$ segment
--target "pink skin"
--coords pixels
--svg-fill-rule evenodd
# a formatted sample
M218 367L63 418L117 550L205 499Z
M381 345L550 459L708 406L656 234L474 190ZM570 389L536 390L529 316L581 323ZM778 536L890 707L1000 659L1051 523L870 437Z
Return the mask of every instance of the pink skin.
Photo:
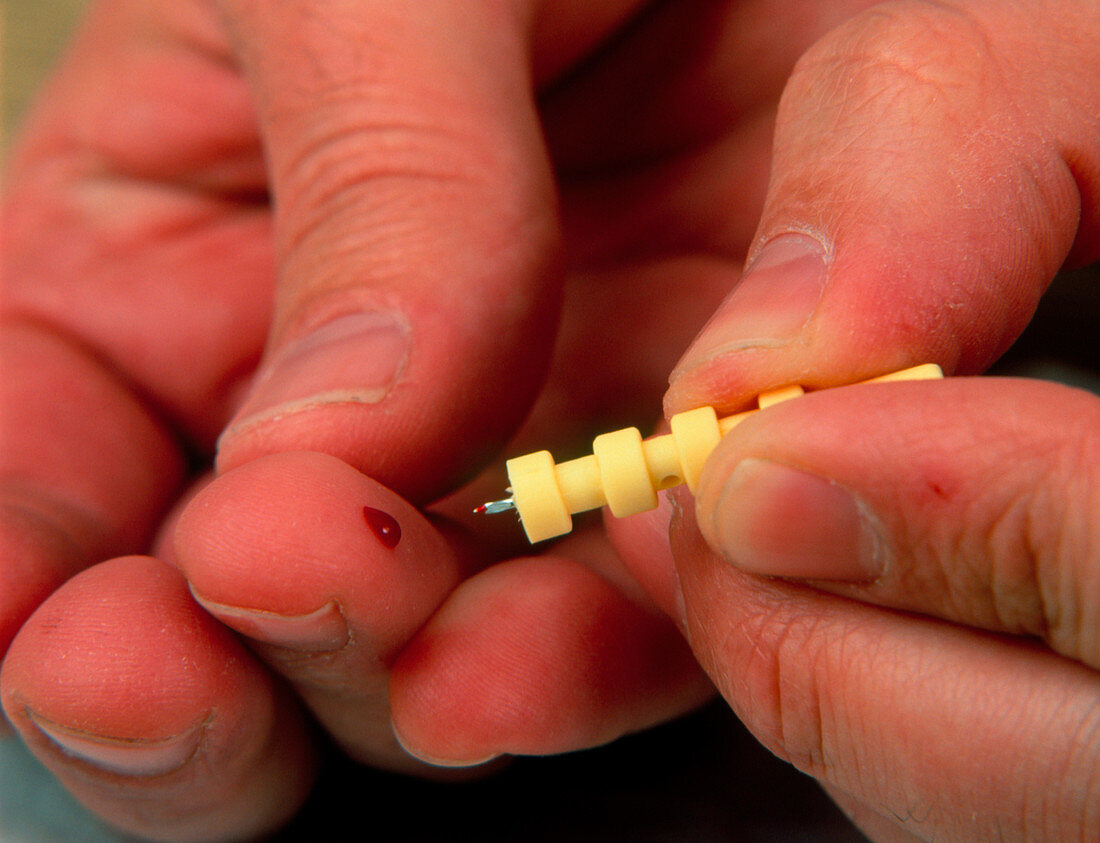
M612 153L605 190L592 191L599 169L576 148L550 154L585 177L561 182L567 251L565 284L546 269L557 224L539 131L525 85L527 52L533 52L538 82L549 86L581 60L632 11L632 4L580 4L531 21L532 51L517 42L523 20L473 20L462 10L462 26L485 43L462 44L445 18L377 24L378 8L353 23L371 34L362 39L340 26L301 27L301 9L280 20L240 3L226 14L245 34L228 38L217 15L202 1L157 9L119 1L96 6L13 151L2 214L5 337L23 337L30 352L4 351L6 405L20 409L2 416L5 556L2 619L5 646L37 605L72 573L113 554L142 549L156 532L161 555L175 557L170 536L184 506L179 454L166 430L182 433L201 453L210 447L245 398L273 320L270 359L298 364L281 397L295 399L312 370L320 388L356 390L358 401L301 407L302 413L241 421L222 439L221 470L285 449L319 449L338 455L421 502L449 489L491 455L529 408L555 325L561 339L524 439L570 441L601 427L608 414L653 414L667 370L737 270L738 253L713 255L707 242L685 253L686 235L720 228L698 224L699 197L718 185L731 194L747 192L740 229L746 232L764 184L752 167L729 184L713 175L729 168L719 156L697 156L696 143L710 135L689 125L683 160L692 177L682 191L666 177L623 181ZM394 103L363 118L381 129L307 155L315 136L342 136L316 104L338 94L346 120L346 74L363 68L360 45L391 27L384 65L402 68ZM370 305L394 313L411 338L410 350L386 363L377 349L335 344L313 365L282 349L311 327ZM569 122L593 121L590 85L579 78L546 100L547 130L566 148ZM598 85L626 103L635 96L618 71L645 54L664 23L657 20L641 28L620 58L602 63ZM316 97L298 86L307 77L286 65L309 55L298 43L306 35L329 60ZM764 159L767 116L742 129L730 123L732 154ZM423 162L389 160L389 117L424 149ZM379 725L378 745L336 732L357 756L392 755L392 737ZM634 133L625 159L669 144L666 130ZM797 54L797 41L765 68L774 94ZM681 227L653 217L673 189L688 215ZM369 382L332 383L350 360L373 360ZM660 303L687 278L698 294L671 315ZM578 381L575 368L589 365L593 329L601 336L603 369ZM600 209L609 201L651 221L643 232ZM376 186L357 209L333 212L359 181ZM248 606L254 581L221 595L225 606ZM706 70L673 54L679 87ZM499 521L481 529L504 535L499 546L516 546L517 531ZM411 90L433 95L428 103L409 102L407 115L390 113ZM288 74L299 99L263 95ZM466 516L477 489L438 508ZM369 721L385 725L388 703L379 691ZM112 822L129 823L122 798L102 813ZM661 342L636 341L643 324L660 326ZM454 81L453 102L440 109L440 78ZM264 570L277 586L290 587L288 572L276 565ZM315 269L344 266L357 287ZM449 178L440 165L475 168L468 178ZM487 54L512 62L510 74L482 61ZM235 57L233 44L263 47L274 60L252 51ZM363 245L356 255L327 251L351 240ZM283 216L273 219L264 198L275 191ZM300 237L311 216L332 222ZM406 200L377 204L382 186ZM274 182L266 181L264 151L276 162ZM756 101L750 90L725 113ZM674 699L696 698L662 681ZM411 86L413 66L430 78ZM422 27L416 38L392 27ZM273 293L276 264L285 282ZM498 492L498 474L481 483Z
M6 552L0 571L0 653L5 651L20 626L40 602L69 577L93 562L148 543L152 524L167 505L182 475L181 461L164 426L148 416L122 383L81 347L29 326L6 325L0 337L0 404L0 438L5 444L2 457L8 477L3 483L0 541ZM71 409L83 406L112 407L113 423L89 427L86 418Z
M651 552L661 515L613 526L621 560L591 531L561 545L553 559L520 558L507 524L481 524L478 534L439 520L500 492L500 472L477 473L500 453L573 442L655 413L667 372L740 273L747 252L755 267L677 366L665 406L738 406L783 381L830 386L929 359L964 373L980 370L1016 336L1058 265L1096 258L1095 21L1087 5L820 0L774 37L778 0L702 4L566 3L355 5L196 0L168 5L106 0L94 10L11 155L2 214L4 348L0 533L0 646L13 637L0 686L12 724L76 795L111 822L152 836L196 836L183 817L203 817L206 834L257 834L280 823L309 789L308 747L292 700L273 691L278 673L349 754L387 767L427 771L394 741L435 762L470 763L498 753L562 751L608 739L695 706L710 689L658 607L680 623L711 679L768 744L828 783L854 815L890 818L913 793L942 806L931 831L966 834L966 817L1009 828L996 802L1020 791L971 791L974 779L1017 762L1030 765L1021 782L1046 780L1066 743L1064 722L1019 738L1004 718L987 724L985 755L952 756L946 737L974 726L966 698L1031 677L1039 715L1046 711L1041 679L1074 701L1096 674L1041 652L887 611L889 606L928 611L903 585L829 586L882 609L806 588L753 580L708 552L686 511L670 551ZM754 477L766 495L724 521L722 495L702 490L699 523L713 544L755 536L758 574L785 539L760 513L789 517L813 500L817 526L837 530L824 499L791 473ZM890 461L820 465L779 454L847 490L881 470L879 492L895 481ZM883 739L870 749L853 730L813 732L815 691L850 701L843 713ZM247 650L197 606L180 577L157 562L101 559L143 549L153 535L207 606L246 639ZM904 452L917 441L892 441L895 407L856 421L824 399L805 405L836 414L848 441L856 423ZM218 463L216 478L188 500L175 435ZM921 694L920 653L939 652L967 694ZM898 754L900 705L916 731L951 725L922 755ZM389 549L363 520L364 505L395 517L403 537ZM1051 796L1057 831L1073 831L1073 791ZM936 467L950 466L982 487L981 466L946 450ZM121 705L95 677L125 681L142 705ZM98 735L100 766L58 751L58 740L92 753ZM920 582L923 556L903 553L917 532L893 537ZM1049 644L1089 665L1086 647L1051 638ZM929 505L900 497L897 525ZM149 750L119 773L122 745ZM951 620L991 627L989 608ZM214 710L210 724L189 756L189 735ZM943 514L965 537L964 509ZM495 705L472 717L475 696ZM900 646L873 660L882 639ZM530 641L529 617L547 633Z
M300 708L234 636L192 602L184 579L167 565L146 557L126 557L99 564L68 581L47 600L24 627L5 659L2 676L4 710L32 750L83 803L134 834L164 839L209 839L209 828L217 826L225 836L255 836L274 829L291 814L306 796L315 763Z
M267 664L292 682L327 731L354 757L380 766L429 773L393 742L387 687L396 727L407 750L450 765L474 763L505 752L541 754L604 742L697 705L711 695L711 688L664 616L636 605L587 568L566 560L518 561L492 567L468 580L470 560L447 536L400 498L333 457L299 452L261 458L228 473L196 495L175 528L175 562L189 579L192 592L210 612L244 636ZM362 519L363 506L387 513L400 525L401 541L389 548ZM594 647L598 640L633 644ZM544 710L543 724L536 728L531 719ZM523 663L511 665L516 653L524 653Z
M723 441L703 472L696 501L680 495L668 552L675 573L654 578L645 544L656 526L619 523L609 529L625 564L657 587L656 601L676 612L696 655L730 705L768 747L823 782L851 816L877 838L1096 837L1100 832L1097 615L1100 610L1095 523L1100 402L1093 396L1051 384L961 379L944 383L891 384L831 390L770 409L749 420ZM854 19L811 50L792 78L779 115L772 184L747 274L674 370L665 406L672 413L704 402L735 410L770 380L829 386L926 359L957 371L978 372L1012 342L1057 268L1096 259L1099 155L1085 134L1096 131L1095 93L1070 82L1068 98L1050 92L1079 76L1062 72L1063 62L1100 72L1100 54L1071 30L1098 31L1095 13L1036 24L1039 7L908 3ZM944 56L963 45L998 59L968 73ZM1060 39L1065 51L1051 64L1033 52ZM976 141L1004 131L1031 140L1009 145ZM912 155L913 144L939 148L939 158Z
M298 453L260 458L226 474L199 492L182 514L175 530L174 562L188 579L193 594L209 612L243 635L269 665L291 681L324 726L350 754L363 761L389 767L416 769L417 765L394 743L386 699L389 668L401 649L459 583L468 564L445 536L407 502L337 459L322 454ZM361 514L365 506L387 513L400 525L401 540L393 549L380 542Z
M470 763L504 753L547 754L603 743L695 707L713 696L713 687L699 672L692 656L665 616L638 607L589 569L566 558L544 557L513 560L489 569L458 588L395 661L391 692L395 728L405 746L423 757Z
M1064 386L1025 381L960 379L945 382L859 386L819 393L766 411L726 438L704 471L697 500L673 518L671 535L683 624L692 647L723 696L766 746L827 785L855 815L871 817L871 827L902 829L923 838L979 838L1012 828L1014 836L1094 837L1100 823L1096 786L1100 772L1100 728L1095 701L1100 690L1095 513L1100 400ZM844 520L821 520L814 497L790 489L778 500L768 486L746 491L751 518L722 504L726 485L747 458L792 467L855 498L877 534L878 575L869 580L845 563L828 570L836 555L826 541L807 542L820 529L834 537ZM753 535L770 525L777 530L762 544ZM857 425L865 433L854 443L849 432ZM627 558L632 552L628 542L617 542ZM791 565L790 546L803 549Z

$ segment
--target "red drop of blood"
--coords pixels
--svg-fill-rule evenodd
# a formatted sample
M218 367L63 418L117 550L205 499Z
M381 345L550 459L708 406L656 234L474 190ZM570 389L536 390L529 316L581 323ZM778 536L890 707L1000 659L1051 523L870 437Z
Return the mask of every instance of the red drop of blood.
M394 549L400 541L401 535L401 530L397 521L390 514L366 505L363 509L365 521L379 541L388 549Z

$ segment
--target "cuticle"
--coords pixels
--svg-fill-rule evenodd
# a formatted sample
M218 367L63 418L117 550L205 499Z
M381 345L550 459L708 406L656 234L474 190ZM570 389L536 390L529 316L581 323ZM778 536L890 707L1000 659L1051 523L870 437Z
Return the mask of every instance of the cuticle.
M201 595L189 582L188 587L193 597L200 606L220 607L232 611L256 615L297 619L320 613L330 607L334 608L343 627L344 641L337 647L320 650L304 650L263 641L241 633L245 637L264 647L272 647L283 651L300 653L305 656L318 657L336 655L349 649L354 644L354 635L345 610L340 600L335 597L328 598L316 609L307 612L288 614L263 609L226 604Z
M794 235L800 235L817 243L820 248L823 261L827 267L831 264L833 253L831 246L831 241L824 237L811 227L796 227L786 226L781 229L770 233L764 238L758 241L759 245L748 254L741 275L747 274L760 256L773 242L785 236Z

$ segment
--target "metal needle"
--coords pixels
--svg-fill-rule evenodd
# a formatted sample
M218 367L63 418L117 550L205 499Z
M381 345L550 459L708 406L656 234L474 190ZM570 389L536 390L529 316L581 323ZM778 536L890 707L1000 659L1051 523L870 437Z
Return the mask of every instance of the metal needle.
M488 502L475 507L474 513L479 514L495 514L504 512L515 509L515 504L513 498L509 498L500 500Z

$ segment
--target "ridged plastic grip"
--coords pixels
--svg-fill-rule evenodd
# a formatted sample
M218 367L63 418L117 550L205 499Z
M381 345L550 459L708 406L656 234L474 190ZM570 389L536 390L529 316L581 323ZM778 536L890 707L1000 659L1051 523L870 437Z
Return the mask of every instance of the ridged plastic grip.
M549 451L540 451L507 461L507 468L514 504L530 542L535 543L571 532L573 514L608 505L615 516L620 517L654 509L658 504L657 491L686 483L694 493L705 460L725 434L757 409L718 419L713 408L703 407L673 416L670 420L671 433L644 440L636 427L599 435L593 442L593 454L556 465ZM942 370L932 363L874 378L864 383L942 378ZM803 394L803 388L793 385L761 394L757 401L759 410Z

